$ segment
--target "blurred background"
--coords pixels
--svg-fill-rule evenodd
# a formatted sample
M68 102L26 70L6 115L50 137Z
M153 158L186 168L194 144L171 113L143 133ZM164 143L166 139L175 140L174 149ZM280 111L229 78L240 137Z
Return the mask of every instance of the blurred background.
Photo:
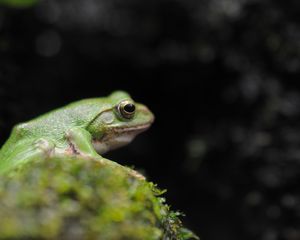
M136 101L145 103L156 114L156 122L150 130L137 138L131 145L111 153L106 156L125 165L133 165L138 169L142 169L149 179L168 191L165 196L172 209L184 212L183 222L204 240L300 240L300 234L300 60L300 2L295 0L278 1L262 0L151 0L147 1L131 0L42 0L35 3L31 0L13 0L14 6L0 6L0 144L6 140L13 125L73 101L85 98L103 96L117 89L127 90ZM0 2L9 4L9 0L1 0ZM29 6L20 9L20 4Z

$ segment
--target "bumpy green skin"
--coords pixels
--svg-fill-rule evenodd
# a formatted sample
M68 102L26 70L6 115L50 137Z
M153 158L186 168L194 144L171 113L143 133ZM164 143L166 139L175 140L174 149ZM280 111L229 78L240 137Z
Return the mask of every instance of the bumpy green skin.
M17 125L13 130L9 138L0 151L0 174L8 172L16 166L36 159L40 159L48 157L55 157L79 155L87 157L96 158L106 164L114 164L114 163L102 157L96 152L92 142L95 139L100 139L104 136L113 138L115 133L116 129L121 129L126 133L127 129L131 131L141 126L153 123L153 115L148 108L141 104L135 103L136 109L134 117L130 119L123 118L116 108L120 102L127 100L134 103L130 96L126 92L116 91L107 97L82 100L53 111L39 117L28 122ZM117 143L110 143L107 145L113 145Z
M157 196L160 192L150 183L131 177L121 168L114 169L109 166L104 166L94 159L88 161L81 156L76 157L54 158L43 160L36 160L19 166L11 173L15 172L12 178L6 175L0 177L0 239L65 239L116 240L120 239L143 240L154 240L159 239L172 240L197 239L191 232L183 228L176 213L169 211L168 206L163 204L163 199Z

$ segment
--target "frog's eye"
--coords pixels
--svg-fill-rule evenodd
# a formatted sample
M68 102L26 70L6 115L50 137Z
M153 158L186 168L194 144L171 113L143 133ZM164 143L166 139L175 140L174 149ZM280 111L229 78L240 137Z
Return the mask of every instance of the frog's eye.
M125 100L127 101L121 101L123 102L119 103L118 108L119 113L125 118L127 119L131 119L134 116L135 112L135 106L132 102Z

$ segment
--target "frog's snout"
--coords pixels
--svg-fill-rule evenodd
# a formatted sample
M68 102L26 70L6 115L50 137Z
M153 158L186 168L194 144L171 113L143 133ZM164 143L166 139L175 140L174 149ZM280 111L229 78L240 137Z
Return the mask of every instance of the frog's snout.
M147 118L147 122L149 123L150 126L155 120L155 117L151 110L146 106L141 104L139 104L137 109L140 113L144 115L145 118Z

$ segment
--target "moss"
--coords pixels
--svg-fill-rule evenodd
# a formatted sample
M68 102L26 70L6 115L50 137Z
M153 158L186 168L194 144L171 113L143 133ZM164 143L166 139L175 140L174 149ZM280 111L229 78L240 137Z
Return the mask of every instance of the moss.
M0 239L105 239L109 240L122 239L152 239L192 239L194 234L183 228L177 214L169 210L168 206L164 204L163 198L159 197L162 192L151 183L139 180L129 175L125 168L105 166L96 161L77 158L62 159L54 158L27 164L14 172L13 176L1 176L0 181Z

